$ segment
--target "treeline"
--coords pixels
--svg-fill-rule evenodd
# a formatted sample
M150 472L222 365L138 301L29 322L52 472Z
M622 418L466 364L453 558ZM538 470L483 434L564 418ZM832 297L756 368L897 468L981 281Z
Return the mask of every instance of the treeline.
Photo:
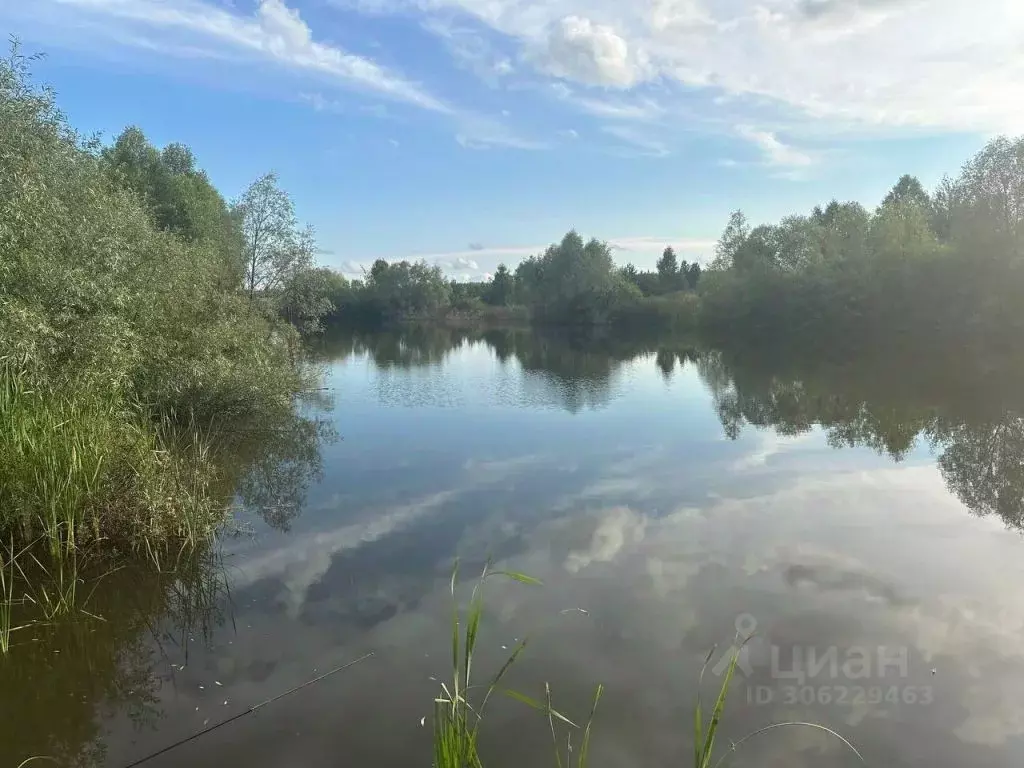
M560 243L551 245L543 254L526 258L511 272L505 264L499 265L490 281L462 282L446 279L440 267L420 262L376 260L361 280L350 281L326 268L319 271L321 284L330 287L324 298L332 308L327 315L328 323L380 323L392 320L432 320L459 319L568 325L621 325L652 324L663 329L693 325L696 302L694 294L702 273L698 263L679 262L672 248L666 248L654 272L640 272L632 265L616 268L609 244L593 239L585 242L577 232L569 231Z
M365 279L348 283L335 275L334 319L442 318L452 313L495 317L494 307L515 308L514 316L542 324L603 325L630 329L673 330L698 327L712 333L756 340L784 338L831 344L877 343L880 339L912 336L944 344L953 341L961 344L1014 342L1024 326L1019 308L1024 300L1024 139L996 138L965 164L956 178L946 177L931 194L912 176L903 176L873 211L856 202L832 201L805 214L788 216L777 223L752 226L741 211L733 213L706 269L680 261L668 247L652 272L640 272L632 264L616 267L609 244L571 232L541 254L525 259L511 271L501 264L487 283L447 283L440 269L424 264L375 262Z
M946 177L930 195L916 178L904 175L872 212L855 202L832 202L805 215L788 216L778 223L751 227L741 212L734 213L717 246L715 259L702 282L700 318L704 327L741 336L759 338L799 337L874 341L887 336L910 334L940 342L1016 344L1024 324L1020 311L1024 295L1024 139L997 138L967 162L955 178Z
M129 128L109 147L77 134L56 106L53 93L32 84L29 60L16 49L0 65L0 425L0 533L33 537L43 533L55 547L72 549L85 538L116 544L202 539L220 523L240 468L229 478L215 460L220 436L245 433L251 441L260 429L274 429L294 419L292 399L305 386L298 329L312 327L329 307L315 282L313 233L298 226L292 204L272 174L260 178L233 204L223 198L183 144L154 148L137 128Z

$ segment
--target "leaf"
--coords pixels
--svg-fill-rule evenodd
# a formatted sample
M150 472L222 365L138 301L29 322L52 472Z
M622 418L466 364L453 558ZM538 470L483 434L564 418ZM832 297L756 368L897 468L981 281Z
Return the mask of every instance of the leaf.
M521 583L538 586L542 586L543 582L536 578L520 572L504 570L492 571L490 575L507 577Z
M511 689L498 689L504 694L539 711L549 714L570 726L574 728L579 728L579 726L565 716L560 713L549 705L532 698L518 691Z

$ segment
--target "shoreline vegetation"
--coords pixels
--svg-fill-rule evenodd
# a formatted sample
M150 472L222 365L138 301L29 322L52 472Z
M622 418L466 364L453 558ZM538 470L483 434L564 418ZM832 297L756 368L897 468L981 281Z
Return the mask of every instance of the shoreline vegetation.
M941 350L983 347L996 352L1015 349L1024 326L1018 307L1024 304L1024 137L992 140L964 164L956 177L945 176L930 194L916 177L903 175L873 211L856 202L834 200L803 215L790 215L775 224L751 225L741 211L733 212L707 266L679 260L672 248L667 246L653 271L641 271L631 264L616 266L609 244L570 231L557 243L519 263L513 271L500 264L489 281L448 282L439 267L419 262L377 260L359 281L321 269L331 309L323 319L328 326L378 326L413 322L488 327L512 320L515 324L612 332L678 333L697 332L726 344L798 343L808 347L847 350L889 344Z
M314 369L303 359L301 337L325 308L301 290L316 251L311 232L298 227L290 200L270 173L260 178L234 203L225 202L183 144L156 150L137 128L128 128L108 147L76 133L56 106L54 92L31 83L31 61L15 45L0 66L0 530L8 567L13 552L40 546L55 556L68 556L82 548L116 557L145 554L158 563L170 563L175 553L207 543L228 519L237 484L248 469L233 462L243 438L251 455L253 443L294 425L296 399L316 382Z

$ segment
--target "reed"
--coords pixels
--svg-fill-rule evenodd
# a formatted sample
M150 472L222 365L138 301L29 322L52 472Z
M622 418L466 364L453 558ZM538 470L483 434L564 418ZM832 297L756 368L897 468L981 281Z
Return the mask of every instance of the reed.
M6 552L0 551L0 654L6 655L9 651L13 617L14 559L13 541L10 547Z
M483 685L474 684L473 669L484 605L482 592L485 582L491 577L504 577L528 584L541 584L538 580L518 572L492 569L489 561L474 586L466 611L461 613L456 597L457 563L452 574L450 587L453 603L451 646L452 680L441 683L441 694L434 699L433 720L433 768L485 768L478 750L479 736L487 706L494 693L500 693L538 710L545 716L552 739L554 768L587 768L593 723L604 690L602 685L597 686L587 719L581 727L554 708L550 685L545 683L543 701L538 700L517 691L501 687L502 680L527 646L527 639L518 642L497 672ZM749 638L738 638L710 712L705 712L701 691L705 672L715 652L713 647L705 659L698 681L693 723L693 768L721 768L737 749L758 736L780 728L799 727L820 730L834 737L865 765L863 757L849 741L835 731L819 724L804 722L779 722L759 729L730 744L728 750L714 750L725 712L725 706L741 650ZM581 734L578 748L574 749L572 737L575 732ZM562 729L567 731L563 745L558 732Z
M117 390L86 379L64 382L59 386L34 380L30 359L0 356L0 506L0 531L28 540L41 535L55 559L77 550L86 542L103 542L153 552L170 544L191 546L208 539L228 514L222 499L210 491L217 474L211 456L212 433L192 422L173 426L170 415L154 421L141 406Z

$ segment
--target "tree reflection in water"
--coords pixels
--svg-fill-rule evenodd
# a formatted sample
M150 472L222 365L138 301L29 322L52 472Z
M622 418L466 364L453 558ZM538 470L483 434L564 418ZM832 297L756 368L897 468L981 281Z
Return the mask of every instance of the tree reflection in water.
M1024 361L970 359L965 355L914 359L905 355L874 356L840 361L795 358L790 352L773 358L763 350L758 353L718 350L700 351L697 368L712 394L725 434L734 440L745 425L769 427L784 435L796 435L820 425L832 447L864 446L900 462L922 441L936 451L938 467L950 491L976 515L998 514L1011 528L1024 529Z
M693 338L672 340L592 333L556 333L522 329L474 331L419 327L378 333L341 333L322 342L324 359L367 353L379 367L436 365L467 343L485 342L500 363L517 362L540 400L574 413L586 408L602 408L615 396L614 380L625 363L648 356L666 380L692 364L709 391L726 437L736 440L746 425L770 429L791 437L821 426L834 448L862 446L901 462L923 440L937 451L939 468L951 491L973 512L980 515L999 514L1008 525L1024 528L1024 360L976 359L964 350L911 354L899 349L837 359L820 350L807 355L791 348L750 348L710 347Z

